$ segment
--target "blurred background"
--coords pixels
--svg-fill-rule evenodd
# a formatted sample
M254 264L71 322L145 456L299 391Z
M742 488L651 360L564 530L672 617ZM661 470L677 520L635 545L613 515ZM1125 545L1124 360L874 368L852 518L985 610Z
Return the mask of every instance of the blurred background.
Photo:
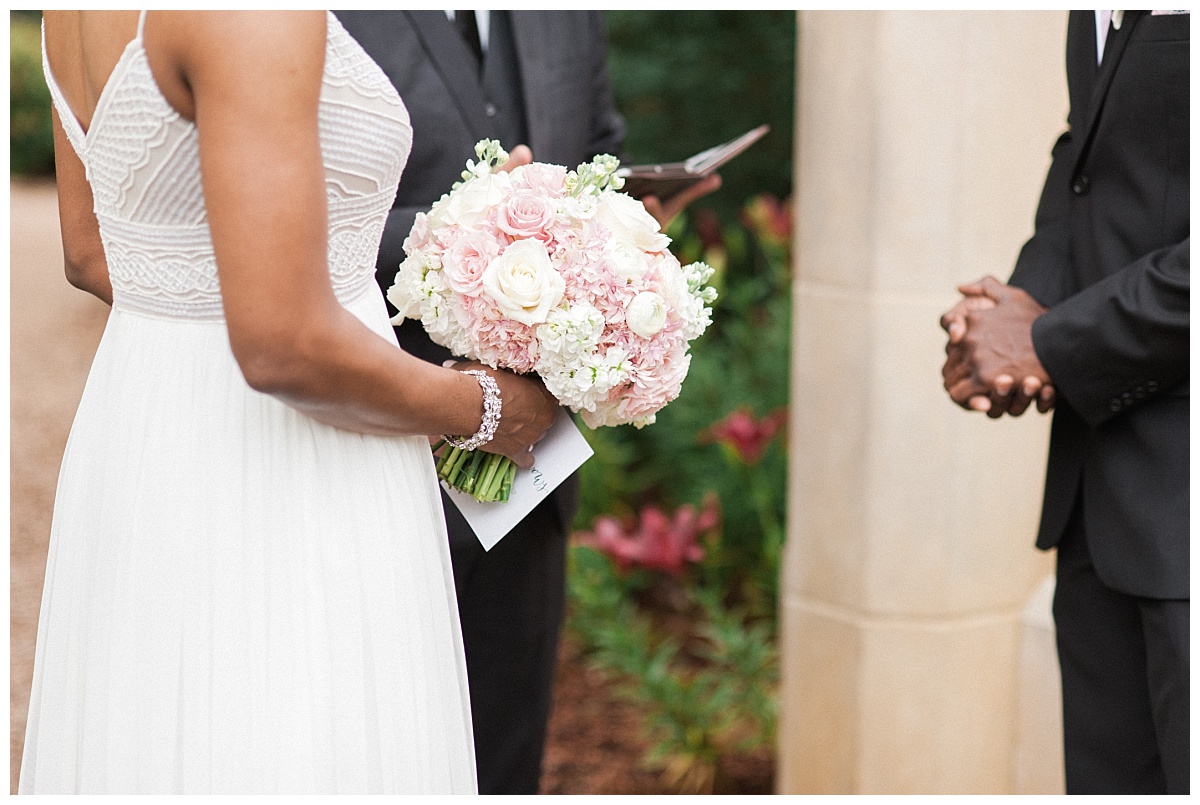
M701 259L716 267L714 324L697 343L682 394L647 429L608 428L586 433L597 455L584 466L582 498L569 556L569 604L542 786L545 793L1011 793L1062 792L1057 667L1049 608L1052 558L1032 550L1044 469L1047 417L992 421L957 410L940 387L944 339L936 320L956 300L955 285L988 274L1004 279L1028 234L1052 144L1065 125L1064 12L760 11L606 11L614 92L629 129L624 158L630 163L676 161L766 122L771 134L722 169L723 188L691 207L669 232L681 261ZM11 12L11 688L12 782L17 772L55 480L66 436L108 309L63 279L52 174L49 101L41 76L38 12Z

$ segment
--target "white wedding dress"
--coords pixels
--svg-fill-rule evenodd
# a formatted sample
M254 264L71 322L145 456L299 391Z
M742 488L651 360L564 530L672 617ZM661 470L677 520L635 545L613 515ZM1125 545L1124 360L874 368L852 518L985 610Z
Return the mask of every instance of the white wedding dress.
M114 292L113 308L90 373L64 455L55 505L19 789L23 793L256 793L475 792L475 771L466 676L444 521L427 439L371 436L326 426L247 386L229 348L199 172L196 129L162 98L148 65L139 25L100 97L90 129L84 133L44 64L54 103L91 183ZM330 13L319 124L329 210L329 269L338 300L382 337L394 339L374 270L379 240L412 141L406 108L385 76Z

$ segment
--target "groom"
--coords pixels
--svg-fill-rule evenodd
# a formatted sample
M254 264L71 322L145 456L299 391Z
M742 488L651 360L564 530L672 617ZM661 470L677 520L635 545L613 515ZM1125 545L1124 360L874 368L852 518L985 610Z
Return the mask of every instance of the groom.
M1052 388L1055 409L1038 548L1058 548L1054 611L1062 679L1067 793L1189 793L1190 555L1189 425L1190 407L1189 15L1185 12L1070 12L1067 45L1069 129L1057 142L1036 217L1035 234L1022 250L1007 287L990 278L961 288L967 297L942 318L951 338L943 376L952 399L995 417L1021 413L1034 401L1046 409L1052 398L1037 391Z
M508 150L527 143L535 160L574 167L600 153L619 154L626 126L615 108L606 65L607 47L600 12L530 11L455 12L435 11L337 11L336 17L391 79L409 111L414 132L413 148L384 231L377 264L377 279L386 292L404 256L402 246L417 213L426 210L457 181L480 138L498 139ZM468 671L480 794L537 794L564 601L566 538L576 507L578 483L574 475L490 551L486 553L454 505L444 499ZM452 356L429 339L418 321L408 320L396 330L401 346L412 354L439 363ZM645 205L662 224L693 199L716 188L718 178L663 206L648 198Z

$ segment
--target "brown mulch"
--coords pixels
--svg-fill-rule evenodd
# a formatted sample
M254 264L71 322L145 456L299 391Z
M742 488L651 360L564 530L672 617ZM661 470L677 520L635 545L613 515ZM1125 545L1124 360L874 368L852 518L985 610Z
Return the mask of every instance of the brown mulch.
M642 760L651 743L641 730L642 714L637 705L618 696L604 673L591 667L568 633L563 638L555 686L554 701L543 767L541 794L676 794L658 771L648 768ZM726 758L722 764L718 793L743 794L773 794L774 759L770 752L761 751L754 754Z

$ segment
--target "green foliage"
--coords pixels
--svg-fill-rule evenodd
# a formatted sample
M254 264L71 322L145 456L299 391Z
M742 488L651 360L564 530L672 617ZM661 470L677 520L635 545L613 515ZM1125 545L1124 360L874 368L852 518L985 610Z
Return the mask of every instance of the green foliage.
M774 733L775 713L773 692L777 683L777 660L771 623L749 621L743 610L726 608L718 591L697 587L683 590L695 626L690 634L664 633L635 603L635 593L645 590L646 575L620 576L606 557L588 547L573 548L568 583L574 611L568 627L591 652L591 663L617 681L619 693L645 709L644 727L654 742L646 761L663 768L670 784L684 793L719 793L720 756L729 752L752 750L768 744Z
M744 199L763 192L782 198L790 195L792 154L796 13L790 10L722 11L624 11L604 12L609 38L609 63L617 104L629 123L624 160L630 164L681 160L763 123L771 124L770 134L722 170L723 189L697 203L730 218Z
M708 438L709 427L742 405L762 416L787 404L791 326L790 269L786 234L780 238L760 228L733 223L719 228L723 245L705 249L696 226L680 221L672 248L685 261L703 257L719 269L715 279L719 292L710 329L691 346L692 363L679 398L660 411L656 423L640 430L625 427L584 431L596 454L581 470L583 492L576 527L586 529L598 515L627 516L650 502L673 508L684 503L700 504L706 493L715 493L721 503L723 526L721 540L707 547L707 556L699 571L705 583L736 590L758 616L774 612L777 584L777 562L784 530L787 458L780 440L771 445L758 463L749 467Z
M20 175L52 175L54 170L53 143L50 96L43 76L40 39L40 15L23 12L11 12L10 18L10 172Z
M680 222L670 233L681 261L703 258L716 268L720 293L710 329L692 345L693 362L679 398L660 412L656 423L640 430L628 427L584 431L597 455L581 468L583 493L577 527L586 530L598 515L630 520L645 505L669 510L716 495L723 516L718 535L703 541L704 558L681 579L636 568L621 573L610 558L580 543L571 546L568 628L590 656L644 712L644 726L655 742L647 761L662 768L677 791L720 791L720 757L773 744L778 661L775 645L778 569L784 536L787 457L783 438L774 437L760 457L713 438L713 425L741 407L748 408L754 421L787 404L790 336L790 289L788 213L771 199L760 197L745 206L740 222L719 226L711 216Z

